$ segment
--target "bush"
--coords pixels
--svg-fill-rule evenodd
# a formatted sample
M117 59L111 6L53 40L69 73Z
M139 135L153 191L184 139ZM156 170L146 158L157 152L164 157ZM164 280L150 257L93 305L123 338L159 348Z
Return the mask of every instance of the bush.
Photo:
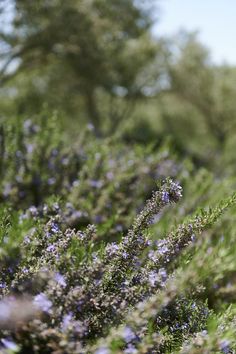
M67 141L63 139L56 121L42 121L36 125L31 121L14 122L1 130L2 154L1 164L0 255L0 327L1 349L3 353L92 353L96 354L115 353L232 353L236 350L235 331L235 275L236 269L234 245L235 241L233 218L236 195L225 197L235 185L234 180L214 181L215 176L203 169L196 172L188 161L180 161L165 144L156 151L151 147L145 149L136 145L127 147L115 140L95 140L91 131L87 130L77 143L69 147ZM35 184L35 176L39 176L39 182ZM184 187L184 198L179 181ZM216 205L209 209L209 202Z

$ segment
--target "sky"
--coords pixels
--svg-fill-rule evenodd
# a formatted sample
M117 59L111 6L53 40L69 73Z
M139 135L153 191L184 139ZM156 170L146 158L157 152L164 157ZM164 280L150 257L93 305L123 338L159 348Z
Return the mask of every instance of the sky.
M180 29L185 29L190 31L199 30L199 39L210 49L212 61L220 65L222 62L230 64L236 65L236 0L156 0L160 8L159 19L154 27L154 33L158 35L170 35L175 33Z

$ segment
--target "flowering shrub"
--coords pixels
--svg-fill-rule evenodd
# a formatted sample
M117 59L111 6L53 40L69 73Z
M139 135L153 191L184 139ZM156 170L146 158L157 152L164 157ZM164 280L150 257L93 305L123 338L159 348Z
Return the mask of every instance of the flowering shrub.
M93 223L97 225L99 235L107 239L127 230L136 213L143 205L145 199L149 197L155 186L155 180L169 176L174 177L179 176L186 168L176 158L171 156L168 147L163 146L163 149L158 152L150 151L150 148L144 149L137 146L133 149L124 146L120 143L115 141L95 141L89 129L76 145L68 149L68 143L62 136L59 123L56 118L48 121L43 117L39 120L13 121L12 124L4 125L0 131L0 139L2 143L0 165L1 178L0 183L0 200L9 202L15 209L23 208L36 207L40 215L49 213L44 210L44 206L52 195L58 195L63 202L63 214L70 227L81 228ZM45 205L45 210L49 207Z
M75 147L67 152L58 134L52 129L45 132L42 126L35 127L32 122L27 121L19 128L21 137L17 142L9 138L10 131L2 130L1 191L0 228L0 344L2 353L76 353L80 354L147 353L234 353L236 349L236 337L235 276L236 272L235 241L232 218L236 196L224 198L213 207L191 212L199 201L206 202L210 181L210 174L201 171L193 176L189 186L188 181L191 172L176 157L171 159L166 150L152 151L139 151L138 147L127 150L117 142L113 147L110 141L92 143L88 135ZM193 193L195 188L196 197L188 202L179 183L174 181L173 177L183 182L186 187L186 194ZM35 174L40 177L40 183L35 187L33 183ZM29 141L35 146L28 152L27 148ZM48 141L42 134L52 137ZM228 217L223 215L229 208ZM54 177L54 184L48 181Z

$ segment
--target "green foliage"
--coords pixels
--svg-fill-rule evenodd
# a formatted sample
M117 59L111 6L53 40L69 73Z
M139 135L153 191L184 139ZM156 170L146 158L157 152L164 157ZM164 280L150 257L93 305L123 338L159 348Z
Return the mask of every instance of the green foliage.
M83 1L85 0L68 1L54 0L49 2L41 0L36 3L15 0L15 16L12 23L12 30L10 34L1 32L0 37L4 46L8 48L3 58L6 63L1 81L5 82L17 75L16 81L13 81L13 86L21 87L21 92L17 97L18 113L34 113L42 108L43 103L47 102L51 109L59 109L75 116L79 108L86 109L88 118L93 124L97 133L101 134L105 111L107 112L109 120L106 124L110 131L116 129L120 120L125 118L125 111L140 93L145 81L140 77L148 62L155 56L156 47L150 36L151 17L147 6L143 6L141 1L126 0L128 1L116 0L110 4L103 0ZM9 74L7 68L13 60L18 60L19 65L15 65L15 70ZM115 108L120 97L123 97L123 108ZM123 12L126 16L116 16ZM104 112L104 105L107 107Z
M222 181L204 168L197 170L189 160L181 160L171 150L169 141L157 149L154 145L145 148L137 144L126 146L118 138L97 140L89 129L68 149L66 138L62 135L58 119L46 120L44 115L34 123L30 120L12 120L2 127L2 155L0 253L1 270L0 275L0 332L2 351L11 348L19 352L52 353L172 353L208 352L231 353L235 347L235 276L236 272L235 253L234 217L236 200L235 194L229 196L235 188L235 179L229 176ZM35 200L35 190L32 186L32 179L36 172L42 180L36 189L41 198ZM184 186L183 198L181 187L166 176L176 177Z

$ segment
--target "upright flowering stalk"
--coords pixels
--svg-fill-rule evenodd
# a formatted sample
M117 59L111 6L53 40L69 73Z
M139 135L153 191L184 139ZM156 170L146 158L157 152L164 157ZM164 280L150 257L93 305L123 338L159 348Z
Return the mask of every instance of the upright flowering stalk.
M182 187L170 179L166 179L158 191L154 192L151 198L147 201L146 205L134 221L133 225L117 248L113 247L112 249L113 257L113 261L109 263L109 272L107 272L107 276L104 283L105 287L108 291L113 288L112 283L117 289L119 284L123 281L127 270L133 271L138 266L139 268L139 258L143 251L149 244L148 240L144 233L150 224L154 216L160 212L165 206L171 203L176 202L182 197ZM111 252L110 245L107 248L107 253Z
M155 192L142 211L135 220L133 225L127 234L120 243L112 243L107 245L102 259L95 268L100 269L100 278L94 287L94 282L89 282L71 293L67 295L71 300L75 296L83 302L82 307L85 314L90 313L89 326L91 334L95 333L106 333L107 324L118 324L125 315L127 308L134 302L129 298L132 292L130 287L131 283L132 275L136 274L141 265L140 257L143 253L144 249L149 245L148 239L145 233L153 218L164 207L172 202L177 202L181 196L182 188L178 185L168 178L161 186L159 190ZM135 304L141 299L134 297ZM88 294L91 294L89 298L88 303ZM94 268L93 273L96 273Z
M172 181L173 180L169 178L164 181L159 190L154 192L151 198L147 202L144 208L136 218L131 229L128 234L128 236L131 236L141 232L147 228L155 215L159 213L167 204L174 202L178 202L182 195L182 188L179 184Z

